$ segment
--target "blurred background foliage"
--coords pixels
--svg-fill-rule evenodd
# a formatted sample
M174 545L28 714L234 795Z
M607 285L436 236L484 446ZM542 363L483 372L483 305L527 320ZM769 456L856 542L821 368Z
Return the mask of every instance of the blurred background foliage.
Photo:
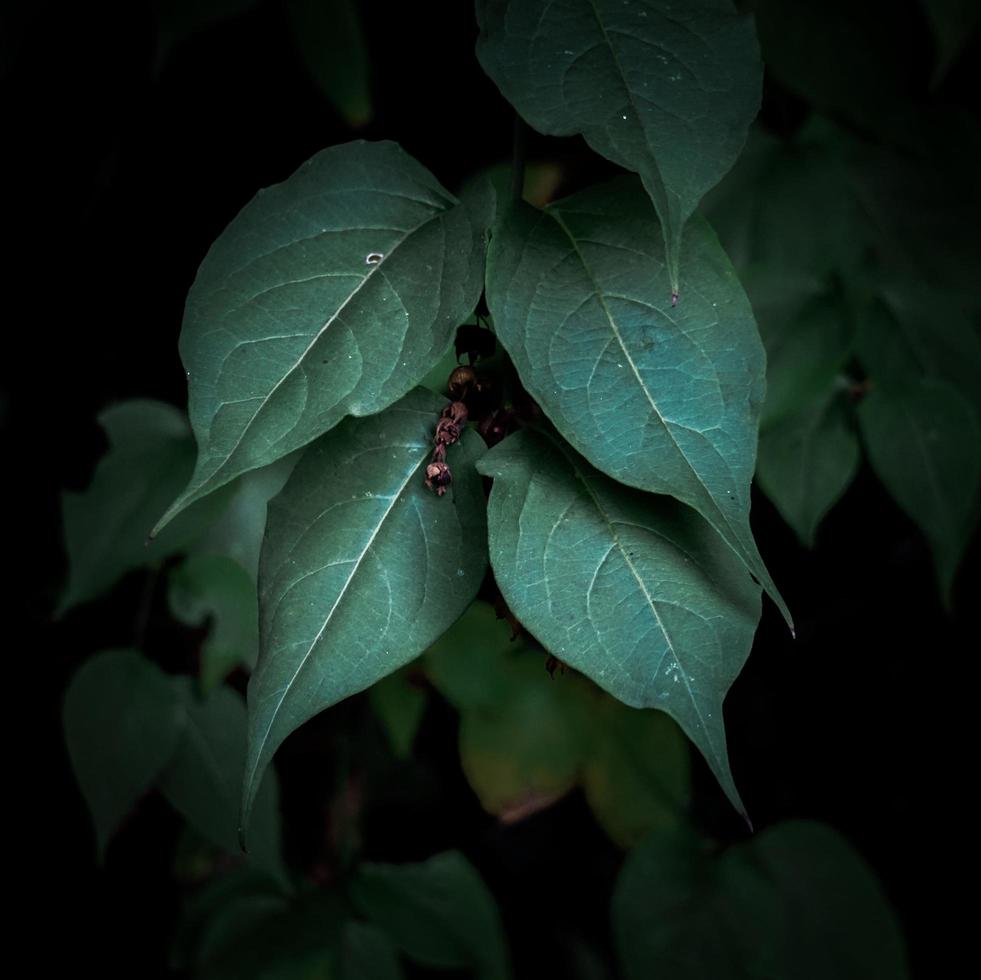
M976 575L981 436L979 14L971 0L752 1L767 69L763 109L740 162L703 205L750 295L770 357L753 519L761 549L800 623L795 645L767 608L750 662L726 702L733 767L757 831L751 836L667 717L625 708L546 657L482 601L418 662L319 717L287 741L263 790L260 831L247 858L236 846L238 778L244 751L244 687L256 654L255 579L265 502L284 484L293 460L250 474L192 509L147 548L144 533L184 481L194 459L176 343L184 295L208 246L246 200L324 146L358 137L395 139L452 188L490 167L506 181L512 114L472 56L476 28L470 4L405 5L385 0L159 0L149 3L8 3L2 14L0 77L11 148L4 165L18 248L9 273L13 297L24 300L3 386L11 458L27 464L17 523L31 535L21 574L30 588L16 613L36 648L27 765L39 816L36 863L57 869L56 895L43 888L67 961L113 975L229 977L897 977L941 974L959 913L935 903L970 834L954 795L966 783L968 611ZM579 141L530 136L526 196L538 204L614 173Z

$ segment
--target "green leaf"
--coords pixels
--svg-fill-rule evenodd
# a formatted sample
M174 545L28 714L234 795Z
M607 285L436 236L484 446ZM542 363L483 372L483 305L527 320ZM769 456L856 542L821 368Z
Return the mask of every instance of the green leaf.
M187 625L200 627L210 620L210 630L200 649L199 681L202 693L207 693L216 687L238 666L253 669L257 656L258 638L257 599L255 582L240 565L220 554L191 557L171 572L169 584L168 598L171 611L176 618Z
M474 226L469 213L428 172L394 144L357 142L329 148L311 158L283 183L260 191L218 238L201 265L187 301L180 345L189 383L189 414L198 445L197 465L187 487L158 522L157 531L192 502L247 471L274 462L335 426L343 417L372 415L395 402L414 386L450 346L457 323L471 312L482 288L483 230Z
M654 0L480 0L477 5L481 32L476 51L484 69L530 125L549 136L582 135L594 150L616 163L639 174L661 221L669 270L660 300L679 292L679 266L688 264L683 255L682 230L701 198L735 162L760 103L762 66L751 20L737 15L728 0L692 0L682 3ZM695 287L686 280L685 290Z
M981 21L981 7L976 0L920 0L920 5L923 9L933 34L936 49L933 82L935 86L939 85L958 58L970 42Z
M246 752L246 710L241 697L227 687L219 687L203 700L196 695L187 678L174 678L175 686L183 711L183 733L175 755L162 775L160 789L171 804L204 836L234 855L241 853L238 844L239 790ZM256 799L249 855L256 867L269 872L281 880L285 878L280 851L280 824L277 787L274 773L264 780Z
M671 715L700 750L736 809L745 812L729 771L721 701L748 656L760 612L759 591L730 550L695 512L668 497L652 497L611 481L557 442L526 430L507 438L480 461L480 472L495 479L488 507L490 556L495 578L511 611L551 653L581 671L622 702L635 707L656 707Z
M482 485L473 465L483 446L477 434L467 431L447 456L454 478L449 492L440 498L423 485L436 422L447 400L425 389L417 389L381 415L347 421L307 450L281 493L271 504L260 569L260 657L249 687L249 754L243 793L243 818L246 822L258 781L277 747L292 731L325 708L363 689L416 657L462 614L478 589L486 567L485 509Z
M464 773L485 810L511 823L552 804L577 784L590 732L576 713L577 703L568 683L547 676L542 653L508 640L508 626L496 617L493 607L486 603L474 603L449 633L439 640L426 655L426 669L436 688L461 711L459 749Z
M326 97L352 127L362 127L370 121L373 113L367 52L356 4L351 0L288 0L287 9L294 39L307 69Z
M598 821L617 844L625 848L633 847L650 832L675 827L685 818L689 787L689 757L686 743L672 720L660 711L630 708L608 697L597 697L598 692L590 691L586 702L588 713L582 723L591 727L590 747L581 776L586 799Z
M764 977L785 980L868 980L906 980L908 970L901 931L878 883L859 855L836 832L817 823L793 822L775 826L713 859L706 854L693 833L655 834L629 855L616 886L612 907L614 937L626 980L642 980L661 975L676 980L745 980Z
M837 391L817 399L808 407L784 419L761 433L757 469L757 482L806 547L813 547L817 528L824 516L845 492L858 471L861 455L855 424L844 393Z
M446 969L471 968L479 980L500 980L510 976L509 958L503 926L492 896L477 872L461 853L449 850L421 863L400 865L366 863L361 866L352 884L352 896L357 906L411 958L426 966Z
M339 942L338 965L338 980L402 980L404 975L395 950L385 933L379 929L363 922L349 921L342 927Z
M749 524L750 484L755 464L758 417L764 389L765 357L750 307L732 269L707 224L697 219L687 225L684 243L689 286L686 301L673 310L665 301L666 269L654 214L635 180L626 177L589 190L538 212L526 206L515 207L493 236L488 262L488 300L497 335L510 354L524 384L565 438L604 473L628 485L675 497L699 511L760 581L790 622L789 615L759 555Z
M192 553L206 555L219 554L230 558L247 571L253 581L257 580L260 551L266 523L268 501L280 492L303 451L298 450L288 456L266 467L251 471L237 478L231 488L231 500L220 516L189 549Z
M179 702L168 679L158 667L134 651L119 650L100 653L87 660L75 674L66 692L63 713L63 724L71 765L95 824L99 859L103 858L108 841L141 796L149 790L177 748L181 734L182 718Z
M61 496L69 574L66 590L59 604L57 615L108 592L126 572L157 562L188 547L228 501L225 493L188 513L149 544L146 539L154 520L187 480L193 465L194 445L185 415L170 405L150 400L136 400L116 404L99 415L99 423L108 436L109 450L97 466L88 490L80 493L66 492Z
M925 534L933 552L943 599L949 605L955 575L977 519L978 496L981 485L981 423L975 410L952 386L939 380L922 380L901 388L876 387L860 402L858 414L861 431L871 465L897 503Z
M406 758L411 755L412 745L425 711L427 698L425 689L416 683L407 670L400 670L383 678L370 687L369 696L372 707L383 726L396 758Z

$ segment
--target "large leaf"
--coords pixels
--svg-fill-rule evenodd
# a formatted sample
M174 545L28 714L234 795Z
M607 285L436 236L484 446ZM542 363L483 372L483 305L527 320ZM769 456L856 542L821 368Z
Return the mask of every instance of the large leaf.
M410 390L449 347L458 321L471 313L481 289L484 232L471 221L467 211L428 172L393 143L354 142L320 151L283 183L259 192L213 244L189 293L181 336L181 355L188 373L190 418L198 444L198 459L190 483L157 524L160 529L187 505L244 472L271 463L333 427L346 415L365 416L382 410Z
M134 651L108 651L92 657L75 673L64 699L63 724L71 764L94 821L100 860L113 833L141 796L148 791L177 748L182 730L182 715L178 698L168 679L157 666Z
M422 863L405 865L363 864L351 885L354 901L407 955L425 965L440 968L471 968L478 980L502 980L510 976L509 957L502 923L492 896L474 868L460 852L450 851L436 855Z
M758 485L772 501L805 546L813 547L817 528L825 514L845 492L857 472L860 461L860 448L852 412L848 408L844 392L832 392L814 400L810 406L784 419L761 434L757 470Z
M205 837L233 854L240 854L238 843L239 791L246 753L246 711L242 698L228 687L219 687L203 700L197 696L187 678L174 678L175 686L181 703L183 719L181 739L176 752L160 779L160 789L172 805ZM284 873L280 851L280 823L277 786L274 773L270 773L264 781L255 803L249 857L257 866L283 879Z
M691 833L653 835L630 855L617 882L612 908L615 939L626 980L666 976L676 980L747 980L764 977L785 980L868 980L903 980L909 975L901 931L878 883L857 853L831 829L815 823L796 822L778 825L712 859Z
M649 0L483 0L477 4L481 33L476 50L482 65L510 102L533 127L549 135L582 134L593 149L618 164L639 173L661 220L670 274L663 283L661 299L679 291L679 266L686 265L685 291L690 288L681 231L701 198L735 162L760 103L762 68L751 20L737 16L729 0L690 0L684 3Z
M252 670L256 661L258 644L257 599L255 582L239 564L222 555L200 555L189 559L172 571L169 582L168 599L171 611L176 618L190 626L209 626L208 635L201 643L199 675L202 693L207 693L223 681L239 665Z
M127 571L157 562L187 547L201 533L227 501L224 494L188 513L148 544L147 535L161 511L185 483L193 467L194 445L185 415L171 405L150 400L135 400L116 404L99 415L99 422L108 437L109 449L96 468L90 486L82 493L65 492L62 499L65 539L69 568L68 584L57 610L60 614L109 590Z
M869 460L878 476L902 509L920 527L931 544L944 600L949 603L956 571L977 520L979 490L981 486L981 422L971 404L946 382L926 379L901 388L876 387L860 403L858 416Z
M488 513L490 556L496 580L512 612L551 653L578 669L627 705L664 709L700 749L733 804L744 813L728 764L721 702L748 655L760 613L759 589L720 538L695 512L668 497L652 497L615 483L558 443L526 430L504 440L479 462L481 472L494 478Z
M243 810L246 817L261 774L280 743L298 726L325 708L361 690L416 657L458 617L473 598L486 569L485 510L482 486L473 464L482 448L479 437L468 430L447 455L454 479L449 493L440 498L423 486L436 421L446 401L427 389L416 389L384 413L361 420L349 420L308 449L281 493L271 504L260 569L260 657L249 688L250 730Z
M337 963L339 980L402 980L404 975L394 947L382 930L363 922L349 921L342 926L338 942Z
M495 231L488 260L488 299L498 336L510 354L525 386L572 445L604 473L628 485L675 497L698 510L720 534L779 605L789 623L789 616L755 546L749 523L750 485L755 465L758 418L764 390L765 357L750 307L733 271L709 227L699 219L687 224L684 242L689 286L686 301L673 310L665 300L666 265L653 211L634 178L623 178L576 195L540 212L520 204Z

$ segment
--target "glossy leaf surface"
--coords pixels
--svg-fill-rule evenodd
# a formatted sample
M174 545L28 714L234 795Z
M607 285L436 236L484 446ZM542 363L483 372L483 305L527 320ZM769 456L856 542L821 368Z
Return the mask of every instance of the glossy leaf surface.
M696 513L668 497L652 497L613 482L559 443L525 430L501 442L480 461L480 471L494 479L488 512L490 555L495 578L511 611L546 648L631 707L657 707L672 716L705 757L734 806L744 812L729 769L722 713L722 699L748 656L760 612L759 590L731 551Z
M822 980L826 978L904 980L909 975L901 931L879 885L858 854L834 830L816 823L796 822L777 825L712 859L691 832L653 835L629 855L616 886L612 909L614 935L626 980L663 976L678 980L743 980L764 977Z
M133 400L112 406L100 414L99 423L108 437L109 449L98 464L88 488L81 493L67 492L61 497L69 574L67 586L59 606L59 613L108 592L126 572L157 562L188 547L204 530L227 502L224 494L195 508L169 527L165 533L148 543L147 536L160 512L185 483L193 467L194 445L185 415L173 406L152 400Z
M355 904L411 958L425 965L444 969L469 968L479 980L502 980L510 976L509 957L501 919L493 898L474 867L459 852L447 851L418 864L362 864L351 887Z
M749 303L713 233L701 219L688 223L684 242L689 284L685 302L672 309L667 298L664 253L654 213L634 178L625 178L588 190L538 212L522 204L511 211L494 233L488 260L488 299L497 335L511 355L522 381L564 437L598 469L625 484L674 497L696 509L712 525L790 618L757 550L749 523L750 483L755 465L758 417L764 394L765 357Z
M691 0L682 4L656 0L483 0L477 3L481 32L476 51L483 67L523 117L538 131L555 136L582 134L592 148L614 162L639 174L660 218L670 272L662 299L679 290L679 266L685 269L685 291L689 290L688 269L682 246L682 229L701 198L735 162L760 103L762 66L751 20L738 16L728 0Z
M454 479L448 494L440 498L423 485L436 422L446 400L427 390L418 388L384 413L361 420L349 420L308 449L281 493L272 501L260 568L260 657L249 688L250 735L244 794L246 816L259 778L279 744L297 727L326 707L362 690L417 656L457 618L474 596L486 569L485 506L481 484L473 465L483 446L478 435L468 431L447 455Z
M189 414L198 445L197 464L187 487L157 524L160 529L188 504L249 470L272 463L333 427L346 415L365 417L393 403L414 386L449 347L457 323L472 311L481 289L484 232L473 224L466 209L425 170L395 144L358 142L328 148L311 158L284 182L259 192L217 239L202 263L187 300L180 346L189 381Z
M182 731L182 715L178 697L170 681L157 666L134 651L119 650L100 653L88 660L73 677L65 698L63 714L64 731L72 767L95 824L99 856L103 856L109 839L142 795L149 790L178 747Z

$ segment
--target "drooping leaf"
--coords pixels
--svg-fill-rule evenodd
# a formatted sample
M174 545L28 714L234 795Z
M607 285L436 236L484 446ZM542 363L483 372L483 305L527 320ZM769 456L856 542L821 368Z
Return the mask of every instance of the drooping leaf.
M956 570L967 546L978 517L978 495L981 488L981 422L971 404L946 382L929 378L901 387L875 387L860 403L858 413L862 436L872 467L896 502L926 535L932 550L944 599L949 604Z
M201 644L199 678L202 693L207 693L219 685L238 665L253 669L257 657L258 639L257 598L255 582L239 564L221 555L202 555L188 559L171 573L168 594L170 609L174 616L187 625L200 627L209 622L209 634Z
M765 977L786 980L863 980L872 976L884 980L906 980L908 971L902 933L877 880L856 852L830 828L815 823L795 822L778 825L712 859L691 832L653 835L629 855L616 886L612 908L614 936L626 980L663 976L678 980L746 980Z
M439 498L423 485L436 422L447 401L425 389L416 389L381 415L349 420L308 449L281 493L272 501L260 569L260 657L249 687L249 753L242 808L246 818L260 777L279 744L295 729L325 708L363 689L416 657L456 619L473 598L486 568L485 510L482 486L473 464L481 450L480 437L468 430L447 455L454 479L448 494Z
M513 209L494 233L488 259L488 300L498 337L507 349L524 384L565 438L599 470L628 485L673 496L698 510L732 548L791 620L757 550L749 524L750 486L755 463L758 418L764 390L765 357L750 307L733 271L708 226L700 219L688 222L684 242L688 282L686 301L673 310L666 300L666 265L654 213L634 178L623 178L578 194L539 212L522 205Z
M180 345L189 383L189 414L198 445L197 465L186 488L156 525L158 530L192 502L250 469L264 466L305 445L349 415L368 416L395 402L420 380L449 347L457 323L472 311L482 286L483 230L474 226L469 213L428 172L393 143L355 142L329 148L311 158L283 183L260 191L218 238L203 261L187 300Z
M733 553L695 512L668 497L653 497L613 482L558 442L526 430L509 437L480 460L479 471L495 479L488 508L489 554L497 583L511 611L552 654L581 671L621 701L635 707L656 707L670 714L700 750L736 809L744 811L729 770L721 701L748 656L760 611L759 591Z
M582 134L592 148L614 162L639 174L657 211L663 232L669 273L661 285L662 300L679 291L679 268L685 267L685 291L690 288L682 243L682 229L701 198L735 162L760 103L762 66L751 20L737 15L729 0L689 0L683 3L654 0L483 0L477 4L481 32L476 51L483 67L520 114L538 131L555 136Z
M187 678L174 678L183 714L183 731L177 750L161 777L159 786L168 801L203 835L232 854L238 855L239 793L246 752L246 711L242 698L228 687L219 687L206 698L198 698ZM255 802L249 853L250 860L258 867L282 879L285 873L282 865L277 783L273 772L264 779Z
M410 957L424 965L443 969L470 968L479 980L501 980L510 976L509 957L502 923L492 896L477 872L461 853L450 850L436 855L423 863L399 865L366 863L361 866L352 884L352 894L356 905Z
M394 754L399 758L406 758L411 754L412 744L424 714L427 700L425 689L414 681L413 677L404 669L384 677L372 686L369 693L372 708L383 725Z
M157 666L134 651L119 650L99 653L84 663L73 678L66 693L63 714L64 731L72 767L94 821L100 861L111 836L142 795L149 790L176 750L182 731L182 716L178 699L167 677Z
M427 651L423 664L436 689L461 713L459 747L464 772L485 809L506 821L517 821L551 804L574 786L581 785L596 818L618 844L630 847L649 831L676 823L682 814L688 789L688 756L686 743L674 724L662 712L630 708L598 689L581 675L561 667L549 677L542 652L510 638L511 627L486 603L478 601Z
M356 3L352 0L288 0L287 9L294 38L307 69L327 98L353 128L364 126L371 120L373 112L369 79L368 57Z
M789 416L761 433L757 469L757 479L760 487L772 501L805 546L813 547L817 528L826 513L842 496L857 473L860 461L860 447L852 413L848 409L844 392L832 392L814 400L810 406Z
M402 980L404 975L395 950L385 933L380 929L369 924L351 920L341 927L337 959L338 967L337 974L338 980Z
M247 571L253 582L257 581L260 550L265 529L268 501L281 490L303 451L299 450L270 465L244 474L235 481L231 488L231 498L226 508L189 550L196 555L223 555L231 559Z
M108 437L109 449L96 468L90 486L82 493L66 492L61 496L69 574L67 586L58 608L59 616L77 604L94 599L111 589L126 572L157 562L188 547L227 502L225 493L189 512L149 544L146 537L161 511L185 483L193 467L194 443L184 414L172 406L151 400L135 400L116 404L99 415L99 423Z

